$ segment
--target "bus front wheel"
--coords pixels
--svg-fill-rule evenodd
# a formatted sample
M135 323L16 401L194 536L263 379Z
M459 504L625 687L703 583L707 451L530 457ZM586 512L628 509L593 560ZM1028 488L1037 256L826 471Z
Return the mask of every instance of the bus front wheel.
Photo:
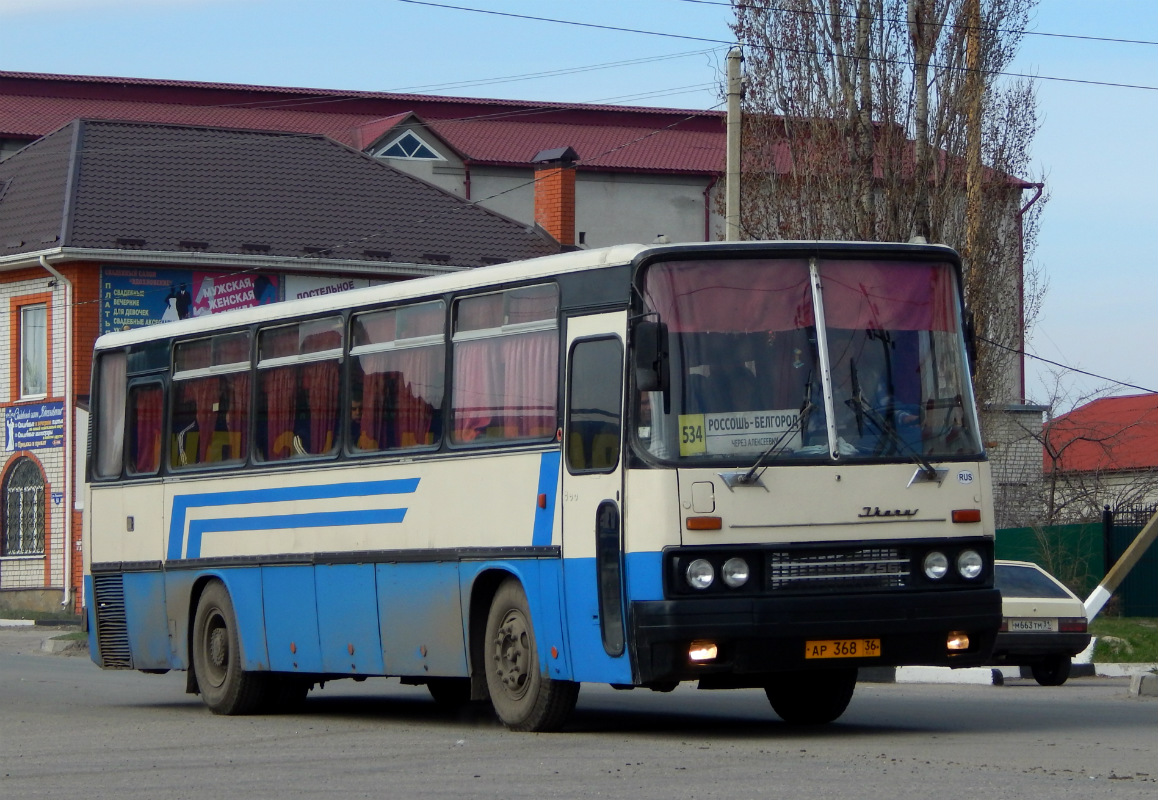
M215 580L206 585L198 602L193 629L193 662L198 688L204 702L215 714L238 715L250 713L258 709L267 696L268 675L243 671L241 663L241 654L235 612L229 593L221 582Z
M488 616L485 635L485 673L491 702L498 717L510 730L539 732L557 730L562 726L575 706L579 689L579 683L555 680L541 672L527 599L521 585L513 578L501 584L493 599Z
M773 709L784 722L794 725L818 725L832 722L844 713L854 693L857 677L857 668L801 671L777 675L775 681L765 686L765 692Z

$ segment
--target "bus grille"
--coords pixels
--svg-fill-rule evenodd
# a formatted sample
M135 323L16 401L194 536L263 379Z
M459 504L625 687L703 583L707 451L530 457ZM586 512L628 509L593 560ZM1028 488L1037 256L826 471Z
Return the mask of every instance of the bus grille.
M815 592L904 588L908 584L910 575L910 558L899 549L885 547L824 551L777 551L769 554L767 587L770 591Z
M127 627L122 575L93 576L94 596L96 614L97 638L101 666L108 669L132 669L133 665Z

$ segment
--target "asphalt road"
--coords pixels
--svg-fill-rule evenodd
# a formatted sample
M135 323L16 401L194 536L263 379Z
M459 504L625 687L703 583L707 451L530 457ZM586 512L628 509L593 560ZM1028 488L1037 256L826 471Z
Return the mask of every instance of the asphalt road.
M485 707L458 712L439 711L422 688L401 686L394 680L338 681L312 693L302 714L222 719L209 713L195 696L184 695L184 673L159 676L100 670L86 658L41 654L39 630L0 630L0 798L279 798L550 798L554 797L701 798L967 798L1158 797L1158 699L1129 697L1126 679L1082 678L1052 689L1028 680L1010 680L1003 686L861 684L846 714L836 724L803 731L780 724L759 691L702 692L685 685L669 695L584 686L572 723L560 734L514 734L500 726Z

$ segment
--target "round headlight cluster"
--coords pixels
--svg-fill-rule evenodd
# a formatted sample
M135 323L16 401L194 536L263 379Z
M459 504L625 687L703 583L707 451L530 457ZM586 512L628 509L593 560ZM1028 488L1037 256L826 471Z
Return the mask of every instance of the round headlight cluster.
M970 548L959 553L956 560L956 568L959 576L966 580L973 580L979 577L984 569L984 560L980 553ZM940 580L948 574L950 567L950 560L943 552L933 551L926 555L923 565L925 575L932 580Z
M695 589L706 589L710 587L714 581L715 577L715 572L711 563L707 559L696 559L687 565L686 574L688 585Z
M712 586L716 578L716 569L708 559L698 558L687 564L685 571L685 577L688 585L692 588L698 590L705 590ZM733 557L726 560L720 570L722 580L725 585L734 589L744 586L749 581L751 570L746 560L740 557Z
M742 558L736 557L728 559L724 564L722 570L723 579L726 585L733 588L737 588L744 585L748 580L750 576L750 571L748 563Z

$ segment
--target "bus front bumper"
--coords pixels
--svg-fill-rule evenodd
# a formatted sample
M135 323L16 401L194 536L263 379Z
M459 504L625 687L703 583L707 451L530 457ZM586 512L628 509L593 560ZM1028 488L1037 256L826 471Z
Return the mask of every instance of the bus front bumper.
M631 623L637 681L641 684L659 684L698 679L704 686L763 686L766 676L778 672L816 668L919 665L965 667L988 664L1001 622L1001 596L996 588L858 595L733 598L696 598L660 601L636 601L631 604ZM876 652L869 656L842 655L817 659L816 654L853 650L832 643L857 643L856 652L865 652L865 641L876 642ZM713 644L716 657L693 661L690 650ZM951 651L946 644L952 634L967 634L967 648Z

